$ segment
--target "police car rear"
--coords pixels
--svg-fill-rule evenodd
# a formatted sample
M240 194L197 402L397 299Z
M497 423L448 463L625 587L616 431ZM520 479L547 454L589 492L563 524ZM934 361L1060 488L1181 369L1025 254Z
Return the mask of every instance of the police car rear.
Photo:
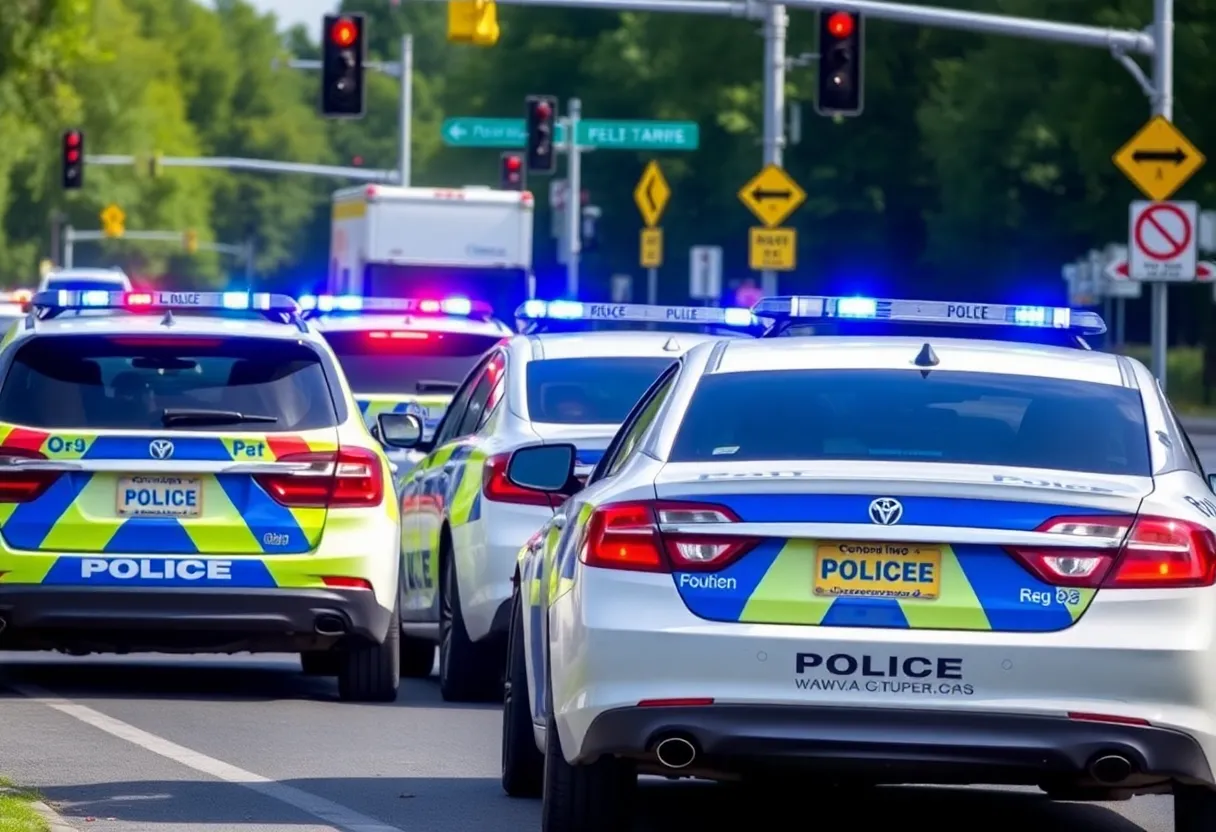
M961 338L828 337L719 342L690 351L652 425L643 428L613 476L595 478L566 505L558 594L548 612L546 815L550 829L603 829L564 795L592 791L621 806L633 772L764 778L785 768L824 778L875 782L1027 784L1066 799L1100 799L1174 791L1176 830L1210 829L1216 809L1213 784L1216 635L1216 539L1211 492L1176 420L1148 371L1133 359L1066 348ZM1101 320L1059 309L1025 313L1023 326L1095 334ZM971 326L1003 326L1024 313L987 305L965 320ZM955 320L934 310L925 323Z
M295 302L278 296L240 294L61 292L35 295L34 314L9 334L0 357L0 649L56 649L74 652L193 652L284 651L326 656L346 699L391 700L397 688L397 508L388 481L388 461L366 435L324 340L295 317Z
M462 379L485 352L513 331L493 316L489 305L462 298L430 299L376 298L356 296L321 296L302 298L300 304L310 311L342 366L369 429L374 428L380 413L412 413L420 419L428 436L432 434Z

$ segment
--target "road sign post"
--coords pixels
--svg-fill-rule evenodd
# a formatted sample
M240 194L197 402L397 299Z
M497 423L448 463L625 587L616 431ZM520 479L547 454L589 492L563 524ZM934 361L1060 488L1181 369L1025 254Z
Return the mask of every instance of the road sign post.
M722 273L723 249L719 246L695 246L690 249L690 297L713 303L719 300L722 294Z
M657 304L658 281L657 270L663 263L663 232L657 226L670 200L671 189L657 162L652 160L646 166L633 192L634 202L642 217L645 226L640 237L639 259L641 266L647 269L647 303Z
M749 268L762 272L762 287L765 294L774 294L778 291L776 272L791 271L796 267L796 233L794 229L778 227L806 200L806 193L789 174L776 165L768 165L742 187L738 193L738 198L764 226L749 229Z
M581 249L581 209L582 205L581 166L581 150L576 141L567 141L567 178L570 198L566 200L567 220L567 295L572 300L578 300L579 280L579 264ZM577 136L581 117L581 101L577 98L571 98L568 103L568 115L565 121L566 134L569 139ZM555 141L555 146L562 146Z

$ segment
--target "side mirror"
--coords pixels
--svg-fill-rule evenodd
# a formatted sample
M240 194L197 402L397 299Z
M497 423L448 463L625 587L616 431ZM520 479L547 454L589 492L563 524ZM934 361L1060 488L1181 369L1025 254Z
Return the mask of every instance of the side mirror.
M416 447L422 442L423 434L423 426L421 421L415 414L401 413L381 413L377 418L378 437L382 444L390 447L404 449L412 449Z
M521 448L512 453L507 465L506 476L510 483L519 487L549 493L560 493L567 490L572 478L575 462L576 448L569 444L555 444Z

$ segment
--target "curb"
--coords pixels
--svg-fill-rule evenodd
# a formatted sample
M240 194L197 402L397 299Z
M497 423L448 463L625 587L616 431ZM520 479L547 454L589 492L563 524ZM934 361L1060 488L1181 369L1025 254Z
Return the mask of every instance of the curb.
M27 805L44 818L51 832L80 832L77 828L67 823L63 817L46 803L40 800L33 800ZM0 788L0 794L24 794L23 790L8 788Z

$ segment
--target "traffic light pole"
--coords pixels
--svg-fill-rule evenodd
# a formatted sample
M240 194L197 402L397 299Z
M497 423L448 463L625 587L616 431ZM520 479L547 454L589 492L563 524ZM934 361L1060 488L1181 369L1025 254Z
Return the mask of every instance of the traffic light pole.
M355 167L336 166L229 157L160 157L160 164L164 167L205 168L274 173L298 174L349 179L378 183L390 183L396 180L396 170L377 170ZM141 158L131 155L85 155L86 162L91 165L110 166L135 166Z
M765 165L783 166L783 152L785 144L785 82L787 66L786 50L788 27L788 16L784 5L771 4L766 7L763 23L764 60L763 161ZM774 270L761 271L761 288L765 295L771 296L779 294L778 274Z
M74 263L74 247L77 242L100 241L112 239L182 243L184 232L166 231L124 231L122 235L116 237L99 230L77 230L70 226L64 226L63 233L64 254L63 259L64 268L72 268ZM206 242L199 241L196 246L201 250L212 251L244 258L247 273L252 274L253 250L252 241L241 245Z
M581 118L581 100L573 97L568 103L568 117L564 119L567 155L567 193L566 197L567 247L567 295L572 300L577 300L579 296L581 241L581 221L582 199L581 176L581 151L577 139L579 122Z
M396 171L373 171L384 176L366 181L391 182L407 188L411 183L412 111L413 43L412 35L406 34L401 37L401 60L397 62L366 61L363 65L365 70L377 71L400 79L399 102L399 139L398 166ZM289 68L321 71L324 62L318 60L291 58L286 64ZM340 168L340 170L364 170L360 168ZM277 61L271 65L277 67Z

